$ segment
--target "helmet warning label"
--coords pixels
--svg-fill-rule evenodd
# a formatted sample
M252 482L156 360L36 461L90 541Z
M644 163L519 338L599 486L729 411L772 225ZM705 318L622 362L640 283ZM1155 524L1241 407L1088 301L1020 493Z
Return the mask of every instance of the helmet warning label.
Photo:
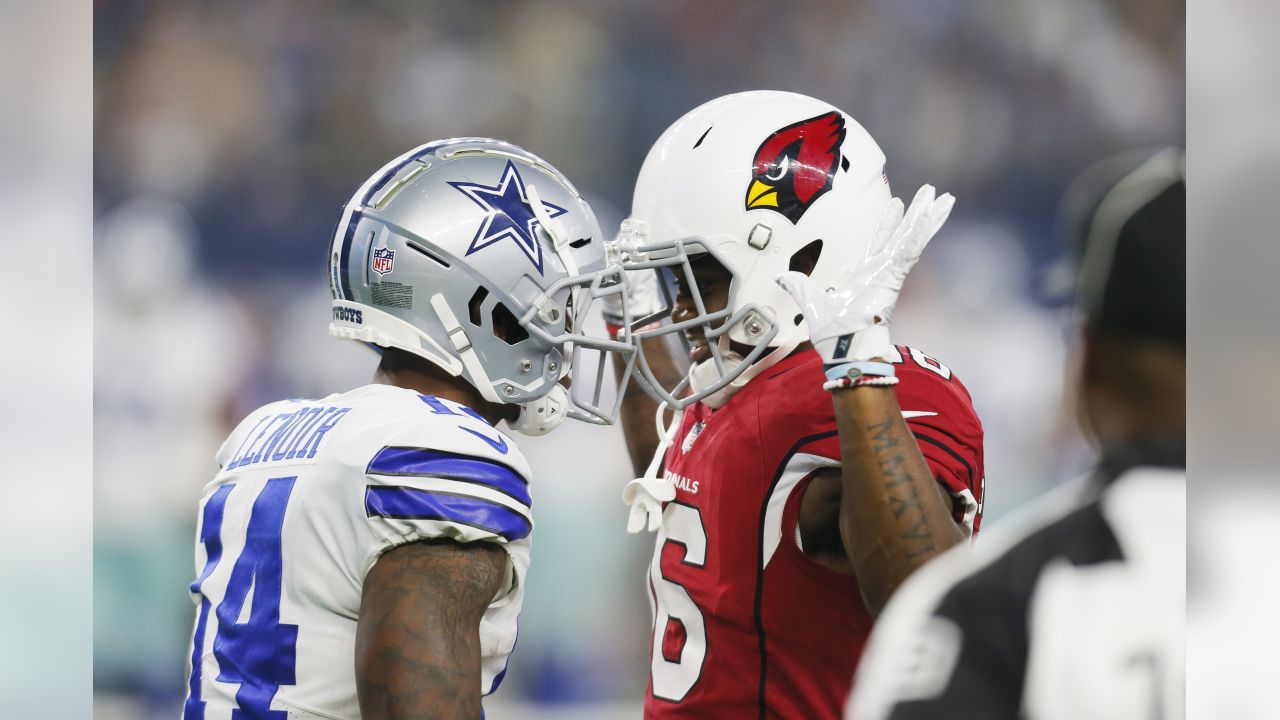
M411 309L413 302L413 287L407 284L391 281L385 281L371 284L372 298L372 304L380 306L401 309Z

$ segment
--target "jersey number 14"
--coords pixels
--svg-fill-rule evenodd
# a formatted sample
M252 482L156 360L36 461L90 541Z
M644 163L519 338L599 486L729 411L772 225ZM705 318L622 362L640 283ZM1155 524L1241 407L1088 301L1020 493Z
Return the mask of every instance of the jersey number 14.
M232 720L286 720L287 712L270 710L270 704L281 685L295 685L297 625L279 623L282 585L282 561L281 534L286 507L297 476L270 478L254 500L248 524L244 548L233 567L223 598L214 611L217 623L212 649L219 666L217 681L241 685L236 694L237 709L233 711ZM192 593L201 593L201 587L222 560L221 526L227 499L236 484L225 484L210 497L203 510L200 539L206 549L207 561L200 575L191 586ZM211 600L203 597L194 634L189 693L182 720L204 720L205 703L201 698L203 654ZM252 600L247 621L239 622L251 588Z

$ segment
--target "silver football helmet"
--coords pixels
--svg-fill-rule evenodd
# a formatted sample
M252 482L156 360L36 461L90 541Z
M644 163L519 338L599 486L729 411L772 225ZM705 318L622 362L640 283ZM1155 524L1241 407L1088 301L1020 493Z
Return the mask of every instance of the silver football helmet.
M634 363L634 348L606 336L592 337L583 331L593 301L626 291L621 268L606 269L603 236L592 210L564 175L535 155L509 143L483 138L458 138L429 143L398 157L369 178L347 202L332 241L329 266L333 300L331 335L413 353L474 385L488 402L521 404L520 418L511 425L520 432L537 435L550 431L567 416L598 424L609 424L617 415L622 393L608 409L601 402L607 354L616 352L627 379ZM575 377L585 353L595 353L599 362L593 379ZM568 374L571 382L568 392L560 381Z

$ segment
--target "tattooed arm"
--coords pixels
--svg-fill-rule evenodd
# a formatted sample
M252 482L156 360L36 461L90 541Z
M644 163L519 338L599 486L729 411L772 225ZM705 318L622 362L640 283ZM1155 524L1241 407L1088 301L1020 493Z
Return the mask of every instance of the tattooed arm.
M901 413L894 389L869 386L833 392L842 464L838 525L846 554L858 581L865 604L873 615L878 615L892 593L908 575L931 558L963 540L964 534L951 515L951 500L936 481Z
M951 518L950 501L939 486L905 422L892 386L837 387L823 384L832 391L842 462L837 525L846 557L856 575L865 604L877 616L892 593L913 570L960 541L965 535ZM896 197L886 203L864 258L839 287L825 287L795 269L779 276L778 283L794 298L804 314L810 337L827 373L846 375L858 362L885 361L895 349L889 338L889 321L905 279L929 241L948 217L955 200L948 193L937 197L933 186L922 186L907 209ZM835 498L833 484L820 478L812 480L801 507L802 516L810 496Z
M481 717L481 686L479 620L501 585L506 563L505 553L499 546L485 543L460 544L446 540L410 543L393 549L381 556L365 578L357 632L355 664L360 708L363 720L403 720L423 718L474 720Z

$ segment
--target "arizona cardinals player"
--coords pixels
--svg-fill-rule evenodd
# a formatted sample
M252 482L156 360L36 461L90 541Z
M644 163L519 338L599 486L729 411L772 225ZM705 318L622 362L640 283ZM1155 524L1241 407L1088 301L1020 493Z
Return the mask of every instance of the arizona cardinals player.
M896 587L918 566L977 532L983 489L982 429L965 387L949 368L916 349L890 344L886 324L907 269L950 212L952 199L923 188L907 211L889 192L882 152L868 133L842 111L816 99L782 92L746 92L719 98L692 111L669 128L648 154L636 185L633 209L613 249L633 272L628 299L633 321L616 330L640 349L636 376L652 401L630 392L622 418L634 459L654 451L650 468L623 493L632 507L629 530L658 529L649 582L654 618L650 679L644 708L647 718L837 718L875 615ZM667 348L672 337L685 340L690 368L678 381ZM653 428L663 406L676 412L666 430ZM667 305L668 319L637 312Z

